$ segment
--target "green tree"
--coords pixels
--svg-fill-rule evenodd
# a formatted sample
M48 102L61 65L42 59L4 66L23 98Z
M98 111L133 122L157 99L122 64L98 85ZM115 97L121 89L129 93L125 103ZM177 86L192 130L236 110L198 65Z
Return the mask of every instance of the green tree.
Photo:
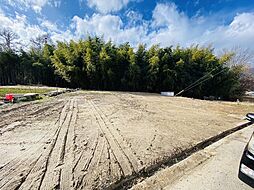
M158 53L159 53L159 46L157 45L153 45L148 51L148 61L149 63L147 73L147 90L149 91L153 91L157 92L158 90L158 85L159 71L159 67L160 61Z

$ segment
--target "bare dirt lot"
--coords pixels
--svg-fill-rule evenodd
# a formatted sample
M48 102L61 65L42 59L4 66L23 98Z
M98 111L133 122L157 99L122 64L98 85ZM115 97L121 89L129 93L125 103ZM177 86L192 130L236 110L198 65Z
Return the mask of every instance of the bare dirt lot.
M77 91L41 101L18 104L0 109L0 189L112 189L117 188L117 184L154 165L160 161L195 145L201 141L234 127L239 123L246 113L254 110L254 104L204 101L177 97L163 97L155 94L114 92L103 92Z

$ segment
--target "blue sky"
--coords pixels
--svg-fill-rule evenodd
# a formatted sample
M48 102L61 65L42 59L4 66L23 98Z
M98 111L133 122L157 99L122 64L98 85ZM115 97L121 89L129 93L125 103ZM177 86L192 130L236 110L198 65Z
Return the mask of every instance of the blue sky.
M77 40L81 38L85 38L89 35L103 36L105 40L111 40L118 44L128 42L135 47L140 43L144 43L150 46L153 44L159 44L163 47L173 45L189 46L193 44L208 45L213 45L217 50L228 49L238 46L254 50L254 0L159 0L67 0L0 0L0 26L9 28L15 31L21 38L23 44L29 44L29 39L45 33L49 33L53 41L68 41L71 39Z

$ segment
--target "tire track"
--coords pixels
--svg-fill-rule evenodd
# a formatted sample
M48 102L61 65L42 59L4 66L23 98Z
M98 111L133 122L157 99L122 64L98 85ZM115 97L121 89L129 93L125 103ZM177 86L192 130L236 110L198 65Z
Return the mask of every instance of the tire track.
M50 103L44 104L33 104L31 107L27 106L23 107L26 109L17 110L19 109L13 111L11 108L5 115L0 116L0 129L1 129L12 123L17 122L31 118L40 118L45 116L45 112L46 114L50 108L51 109L57 106L62 104L62 101L58 101L60 102L54 102L49 105L48 104ZM41 106L38 108L36 107ZM35 116L37 117L34 117Z
M107 143L107 147L109 154L110 152L109 157L113 159L111 160L109 160L110 164L110 165L114 166L114 172L112 173L117 174L112 177L118 179L119 179L125 176L124 170L121 164L121 161L117 160L119 159L117 153L116 154L112 146L112 144L114 142L112 138L111 139L109 134L106 134L107 130L105 130L105 127L107 127L101 118L99 114L95 108L95 107L91 100L88 102L91 108L92 108L93 114L96 120L100 130L104 137ZM114 146L116 144L113 144L114 148L118 146ZM118 152L119 154L119 151ZM112 161L113 160L113 163Z
M25 181L27 177L30 173L37 162L40 159L41 155L38 158L33 161L27 160L23 164L22 171L19 171L19 175L15 175L15 177L14 179L12 175L10 179L7 180L7 181L4 185L0 187L2 190L7 189L5 190L11 189L15 189L15 190L20 188L20 187Z
M74 103L73 108L73 112L69 127L69 131L66 142L65 152L64 159L64 163L61 174L61 179L62 183L60 185L60 189L73 189L74 181L74 177L73 172L75 157L74 158L75 140L75 127L77 119L78 111L78 107L77 100L75 100Z
M92 101L89 101L90 104L93 109L99 125L105 136L110 146L110 147L114 153L117 161L122 171L124 176L129 176L133 174L134 170L134 168L128 157L126 155L119 143L111 132L102 115L98 110L98 109L94 104Z
M29 123L32 123L33 121L44 120L45 118L45 117L53 115L56 112L63 107L61 104L57 104L53 107L54 106L48 108L44 110L44 112L39 115L34 116L36 117L31 117L30 115L25 118L22 119L24 120L17 119L17 121L15 121L9 124L4 124L4 127L0 128L0 135L2 135L7 132L13 131L13 130L26 125ZM40 122L43 123L43 121ZM58 107L55 107L56 106Z
M23 109L33 104L36 104L33 102L28 102L30 103L19 104L14 107L8 108L10 109L7 108L3 110L0 110L1 115L3 115L9 113L10 111L14 111L18 110Z
M16 170L20 170L18 169L23 167L21 166L31 157L37 155L37 153L40 153L43 148L44 145L40 145L35 151L30 147L24 153L17 157L9 161L3 166L1 167L0 172L0 185L2 181L5 180L6 177L13 175L16 171ZM35 144L42 142L49 133L47 133L39 139Z
M5 184L10 184L10 183L14 184L16 182L14 181L19 181L19 177L23 177L22 178L26 176L30 169L36 162L33 160L37 160L39 158L30 158L37 155L37 152L34 152L28 156L26 156L26 158L19 161L14 165L10 166L5 166L2 168L4 171L5 172L1 172L1 178L0 185L0 189L13 189L11 188L6 188L7 185ZM42 154L38 154L40 158L40 156ZM12 177L15 176L15 178ZM17 183L16 185L18 185Z
M60 115L59 116L58 121L55 125L56 130L54 134L54 136L48 148L44 151L42 155L27 177L25 181L21 186L20 189L40 189L41 184L47 170L48 162L49 159L53 149L55 147L56 141L58 137L60 130L62 126L61 124L65 121L67 115L66 112L68 101L67 103L61 111Z
M2 169L2 168L10 164L11 164L12 166L16 164L12 164L18 161L15 160L20 160L20 159L25 157L26 154L27 156L27 152L26 152L24 153L20 156L13 159L9 161L3 166L0 168L0 173ZM38 141L34 142L34 144L36 144L40 142L45 138L48 133L45 134L45 135L41 137ZM12 144L8 142L7 142L4 144ZM28 150L32 149L31 148L31 147L27 149ZM17 144L19 143L15 143L13 144ZM1 144L3 144L2 142Z
M53 145L47 160L46 169L39 187L42 189L60 189L61 179L61 174L62 170L63 160L65 153L65 149L67 137L71 120L73 112L73 100L69 102L67 106L67 111L66 115L65 120L60 121L60 128L56 138L55 141L54 145Z
M5 175L3 174L9 171L8 170L14 170L15 167L18 167L19 163L20 163L24 162L22 161L28 159L27 156L32 155L39 150L41 150L42 149L44 145L42 145L38 147L36 151L32 150L32 147L28 147L24 153L15 158L10 160L3 166L1 166L0 170L1 176ZM38 144L44 141L47 137L48 135L48 139L51 135L52 137L51 132L52 134L51 130L48 130L45 135L44 135L37 141L32 144ZM14 127L13 125L10 130L7 127L7 131L3 131L3 133L7 132L12 130L17 128L15 127L26 126L28 122L24 123L18 122L19 123L13 123ZM37 124L36 123L36 127L41 126L43 123L43 126L45 122L46 121L42 120ZM59 117L54 123L53 126L59 121ZM3 178L0 178L0 182L1 181ZM7 142L6 144L11 144ZM28 121L31 122L32 124L32 121ZM60 111L59 114L60 116ZM9 169L8 168L9 166Z
M138 171L142 169L142 166L139 160L135 155L131 149L127 144L125 140L119 133L119 132L115 127L109 120L104 112L92 102L91 102L94 107L101 118L101 119L106 127L106 130L110 133L108 134L112 137L124 156L125 156L133 172L137 173Z
M74 175L74 188L76 189L81 188L82 190L83 186L83 182L84 178L88 171L87 171L94 156L97 149L97 148L99 141L99 136L100 138L98 131L96 136L92 147L89 152L88 152L83 149L83 150L80 155L80 156L75 165L73 169Z
M41 160L43 154L42 151L44 148L44 144L40 146L35 150L30 149L23 154L21 156L17 157L6 164L2 169L4 172L1 171L1 175L0 180L1 178L0 184L2 184L0 188L7 189L11 189L15 183L17 187L21 186L28 180L24 180L28 178L29 178L29 174L34 170L34 168L40 159ZM37 143L41 142L42 139L43 141L48 134L47 132Z
M75 180L75 189L82 189L84 188L89 189L93 189L98 188L98 186L101 182L100 178L101 179L103 174L108 172L107 169L111 164L110 156L108 155L109 149L109 143L107 137L104 132L101 128L101 122L100 122L92 105L86 100L88 107L87 106L85 107L89 109L89 117L92 118L91 121L94 121L96 125L94 126L93 131L96 129L97 133L92 147L88 150L87 151L87 147L82 150L78 159L77 163L76 163L74 168ZM117 168L116 173L118 173L119 169L122 166L119 164L115 167ZM122 171L119 176L123 176L123 172ZM107 178L109 179L110 177L108 174ZM105 161L102 164L101 160ZM113 161L116 162L116 159Z
M103 151L103 144L105 143L105 139L103 136L99 136L99 140L96 148L94 152L94 153L89 161L88 161L84 171L87 173L83 176L82 183L82 185L85 185L85 188L92 189L96 188L96 183L97 183L99 179L99 175L101 170L101 166L104 167L101 165L97 165L99 161L101 152ZM80 188L83 189L84 187Z

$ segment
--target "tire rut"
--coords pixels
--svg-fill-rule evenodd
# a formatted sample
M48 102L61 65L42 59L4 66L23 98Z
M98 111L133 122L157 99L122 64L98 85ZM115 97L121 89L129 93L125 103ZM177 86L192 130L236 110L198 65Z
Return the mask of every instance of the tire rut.
M68 132L73 112L73 99L72 101L68 101L67 106L66 104L64 111L67 113L62 113L61 116L63 117L59 122L59 129L51 149L48 156L47 155L47 159L45 167L45 171L42 177L39 187L39 189L60 189L61 174L62 170L63 161L65 154L65 149Z
M44 145L40 145L34 152L31 147L27 148L25 152L19 156L13 159L8 161L5 165L0 168L0 182L5 178L4 176L9 174L10 171L15 171L15 168L19 168L19 165L23 165L21 164L32 156L37 154L37 153L41 151ZM36 144L43 142L47 135L51 134L48 132L37 141L33 143Z
M62 102L60 101L58 102L49 103L51 104L49 106L48 103L44 104L38 104L40 103L32 104L30 107L28 106L21 107L23 108L19 110L13 109L15 110L10 109L6 114L0 116L0 129L2 129L7 126L13 123L25 120L31 118L38 118L45 117L45 113L49 112L47 111L60 105L61 105ZM41 106L38 108L36 107Z
M84 178L87 173L87 171L93 158L99 142L99 132L98 132L93 143L93 145L89 152L88 152L84 150L81 153L73 169L74 174L75 176L74 187L75 189L82 188L83 188L83 182Z
M122 135L119 134L119 130L117 130L115 126L109 120L104 112L97 106L92 102L91 102L93 106L96 110L98 114L103 122L106 130L109 132L109 136L111 136L114 140L117 145L128 161L129 164L132 170L132 172L137 172L142 169L142 166L139 160L135 155L131 149L127 144L125 140Z
M19 156L11 160L3 166L1 167L0 174L0 188L3 189L15 189L11 187L18 186L15 188L22 186L23 183L27 181L24 179L26 179L37 163L37 161L41 159L42 152L45 148L44 142L43 144L36 148L35 150L30 147L25 152ZM51 135L49 131L34 144L39 144L45 140L46 136L50 137ZM43 121L40 122L43 123Z
M77 119L78 111L78 107L77 100L75 100L73 106L72 118L71 118L69 126L68 135L66 138L65 153L63 159L63 163L64 163L61 174L61 179L62 183L60 185L60 189L72 189L73 187L74 177L73 172L75 156L74 157L75 141L75 127Z
M133 164L133 162L135 163L135 160L130 160L130 159L127 155L126 151L126 147L122 147L119 142L120 138L116 140L115 133L111 131L113 126L111 125L103 113L97 107L92 101L88 100L87 99L87 103L89 104L92 113L96 119L97 122L102 135L106 139L108 147L107 148L110 156L108 157L113 158L114 158L118 166L118 169L116 167L115 169L120 170L120 176L116 178L114 177L117 180L121 180L119 179L124 178L127 176L132 176L139 169L137 165L139 164L136 162L137 164ZM93 183L92 181L88 181L83 185ZM84 187L81 184L83 184L84 183L83 178L81 182L80 187ZM99 155L99 153L104 150L102 148L101 150L97 150ZM108 165L112 166L113 165L110 159L110 164ZM125 142L121 141L121 145ZM91 170L88 171L91 172Z
M55 136L46 150L41 153L41 155L38 160L34 163L33 167L29 167L31 168L25 179L20 186L19 189L38 189L46 171L48 158L51 153L52 149L54 146L56 137L58 136L61 125L60 125L63 119L63 118L67 117L63 114L65 108L64 107L56 123L54 128L56 128L55 132L53 136ZM36 151L35 154L37 153L38 155L38 151ZM42 150L44 149L39 149Z

